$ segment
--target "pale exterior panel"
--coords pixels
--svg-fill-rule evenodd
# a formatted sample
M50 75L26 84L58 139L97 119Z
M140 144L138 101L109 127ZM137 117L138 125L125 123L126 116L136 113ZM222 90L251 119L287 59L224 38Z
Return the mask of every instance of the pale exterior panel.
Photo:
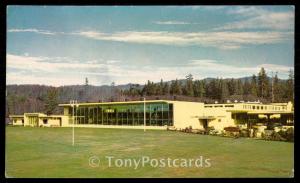
M174 110L174 127L179 129L183 129L190 126L194 129L203 129L203 127L200 123L199 119L196 117L202 114L200 113L203 112L204 107L204 103L188 102L183 102L175 101L177 102L173 102Z
M208 116L212 116L215 118L213 119L208 119L208 127L212 127L216 130L222 130L225 128L223 127L236 126L233 119L231 117L231 112L228 112L222 108L205 108L204 111L205 111L204 113Z
M23 123L24 119L22 118L13 118L12 122L14 122L12 124L16 126L23 126L24 124Z

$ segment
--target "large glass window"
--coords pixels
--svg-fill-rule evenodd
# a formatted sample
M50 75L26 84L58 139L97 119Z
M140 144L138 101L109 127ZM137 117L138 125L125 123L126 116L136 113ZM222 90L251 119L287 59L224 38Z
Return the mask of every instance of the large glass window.
M76 124L89 124L112 125L132 125L136 126L140 125L144 125L144 104L142 103L140 104L118 104L104 105L98 104L100 105L86 106L80 106L74 109L75 113ZM149 126L165 126L163 125L173 126L173 104L161 103L146 103L146 112L145 110L146 118L146 125ZM71 112L70 115L74 115Z

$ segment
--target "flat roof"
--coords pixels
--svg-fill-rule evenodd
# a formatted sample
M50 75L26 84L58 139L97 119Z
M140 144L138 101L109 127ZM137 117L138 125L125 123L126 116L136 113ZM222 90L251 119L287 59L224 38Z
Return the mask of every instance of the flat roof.
M145 101L140 101L140 100L138 101L131 101L115 102L104 102L88 103L78 103L78 105L101 105L99 104L104 105L123 104L137 104L144 103L144 102ZM157 103L161 102L166 103L183 102L187 102L185 101L179 101L163 100L146 100L145 102L148 103ZM63 104L59 104L58 106L70 106L73 104L67 103Z
M210 104L204 104L207 105L213 105L211 106L218 105L234 105L239 104L239 105L243 104L242 105L246 104L255 105L270 105L275 106L280 105L277 103L251 103L245 102L241 103L243 102L239 102L237 103L216 103L218 104L214 103ZM286 105L289 103L280 103L281 106L282 105Z
M246 102L228 103L217 103L205 104L202 102L181 101L174 100L146 100L145 102L147 103L157 103L161 102L166 103L186 102L191 103L203 103L205 107L206 106L210 106L223 105L234 105L238 104L239 105L244 104L261 105L271 105L275 106L277 104L273 103L265 103L267 104L261 103L254 103ZM143 100L140 100L136 101L131 101L113 102L87 102L79 103L77 104L83 106L96 105L106 105L123 104L137 104L144 103L144 102ZM61 107L67 106L71 106L73 104L68 103L65 103L57 105ZM288 103L281 103L282 105Z
M9 117L16 118L24 118L24 115L9 115Z
M57 118L65 116L63 115L51 115L47 116L40 116L40 118Z
M212 116L197 116L198 119L216 119L216 117Z
M292 114L295 112L293 111L269 111L265 112L261 111L257 112L259 111L250 111L246 113L249 114Z

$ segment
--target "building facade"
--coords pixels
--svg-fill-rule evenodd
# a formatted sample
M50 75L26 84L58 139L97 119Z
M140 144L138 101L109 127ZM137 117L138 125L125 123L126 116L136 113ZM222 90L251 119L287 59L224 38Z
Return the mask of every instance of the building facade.
M72 104L61 104L58 106L64 107L64 116L69 116L69 125L72 125L74 119L76 126L86 127L121 128L144 128L145 125L147 129L165 129L169 126L175 126L175 122L178 128L185 128L187 123L196 127L199 122L196 117L199 110L204 110L204 104L202 103L177 101L157 100L151 101L141 101L119 102L95 103L81 103L76 106L72 106Z
M207 104L196 102L175 101L163 100L151 100L147 101L110 102L98 103L91 103L65 104L59 104L64 110L64 115L52 115L48 116L40 113L26 113L23 115L14 115L10 116L14 125L55 127L53 126L68 127L73 126L73 122L75 127L122 128L131 128L140 129L144 128L151 129L165 129L168 127L179 129L189 128L203 130L209 128L213 128L217 130L222 130L226 127L235 126L242 126L246 128L251 128L251 126L257 124L276 123L280 123L284 125L289 125L293 124L294 118L294 111L292 103L274 103L270 104L252 103L237 103L215 104Z
M245 103L238 103L216 104L207 104L206 103L204 113L210 117L206 119L202 117L205 122L207 122L209 127L213 127L218 130L222 130L224 127L235 126L240 126L246 128L250 128L254 125L259 124L263 125L267 125L267 123L279 123L283 125L289 125L293 124L294 120L294 111L293 106L291 102L285 103L272 103L268 104L256 103L249 103L243 102Z
M12 120L12 124L15 125L22 126L41 127L58 127L67 126L68 117L63 115L48 115L41 113L24 113L24 115L12 115L8 117Z

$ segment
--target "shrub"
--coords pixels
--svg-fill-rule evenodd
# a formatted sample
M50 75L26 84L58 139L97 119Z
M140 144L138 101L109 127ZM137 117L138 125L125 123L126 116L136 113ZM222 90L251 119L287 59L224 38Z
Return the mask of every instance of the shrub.
M272 138L272 140L279 141L285 141L287 140L283 137L285 132L284 131L280 131L278 132L274 132Z
M294 142L294 129L292 128L288 128L286 132L286 137L287 141Z
M238 132L241 130L237 127L225 127L224 130L230 132Z
M249 137L249 131L246 129L241 130L241 134L240 132L241 137Z
M273 138L274 130L264 130L264 132L262 138L266 140L272 140Z
M240 135L240 129L237 127L226 127L224 128L225 132L225 136L234 137L239 137Z

